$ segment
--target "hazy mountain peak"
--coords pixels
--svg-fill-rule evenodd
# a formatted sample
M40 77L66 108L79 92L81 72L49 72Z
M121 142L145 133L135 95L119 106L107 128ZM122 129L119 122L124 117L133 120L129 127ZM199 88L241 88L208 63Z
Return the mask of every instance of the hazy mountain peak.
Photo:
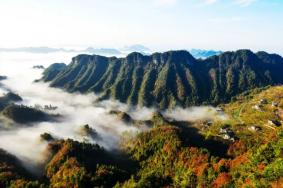
M113 54L118 55L122 53L118 50L114 48L97 48L89 47L85 49L85 53L86 52L94 54Z
M135 45L125 46L126 47L122 48L122 51L134 52L149 53L151 50L147 47L143 45L139 44L133 44Z
M218 55L224 52L221 51L211 50L195 49L192 49L189 51L195 58L199 58L203 59L216 55Z

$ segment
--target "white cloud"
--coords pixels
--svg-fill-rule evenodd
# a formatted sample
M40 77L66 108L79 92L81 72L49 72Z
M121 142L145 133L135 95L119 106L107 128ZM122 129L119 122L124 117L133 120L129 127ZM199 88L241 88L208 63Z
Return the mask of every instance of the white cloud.
M243 6L248 6L257 1L258 0L235 0L235 3Z
M248 6L257 1L258 0L232 0L234 3L242 6ZM217 2L222 1L220 0L202 0L203 4L207 5L211 5L216 3Z
M204 4L208 5L216 3L218 0L204 0Z
M176 1L178 0L154 0L154 4L155 3L158 5L172 5L178 2Z
M225 23L238 22L243 21L243 18L241 17L221 17L217 18L213 18L209 19L209 22L216 23Z

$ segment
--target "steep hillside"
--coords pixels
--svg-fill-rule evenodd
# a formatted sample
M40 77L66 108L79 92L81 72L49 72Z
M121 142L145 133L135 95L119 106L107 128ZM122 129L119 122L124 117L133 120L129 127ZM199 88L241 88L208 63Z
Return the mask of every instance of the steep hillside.
M147 56L137 53L131 53L125 58L110 58L94 55L79 55L73 58L71 63L65 67L63 66L58 69L53 69L54 64L44 72L43 81L51 81L50 86L63 88L71 92L94 92L101 95L101 99L113 98L132 105L155 106L162 108L173 107L178 105L183 107L191 105L206 104L216 104L229 101L233 97L247 90L262 86L281 84L283 83L283 78L281 74L283 70L283 58L277 55L269 54L262 52L255 54L248 50L241 50L234 52L227 52L217 56L213 56L204 60L196 60L188 51L171 51L163 53L157 53Z
M30 179L30 175L23 167L21 163L17 158L12 155L1 149L0 150L0 187L7 187L7 184L11 182L21 181L23 178Z
M53 79L59 72L63 70L66 66L64 63L55 63L53 64L44 71L44 78L43 78L45 81L49 81Z
M4 151L0 149L0 186L5 187L114 187L179 187L262 187L283 187L283 126L266 125L269 119L276 120L281 123L283 118L280 114L283 107L283 86L278 86L252 90L241 95L233 102L222 106L218 111L224 110L229 118L224 119L220 118L210 122L189 122L183 121L179 122L171 119L158 112L152 113L151 124L149 129L135 135L124 133L119 144L121 150L109 151L96 144L75 141L70 139L58 140L47 132L37 136L47 142L45 167L42 176L32 178L20 165L17 159ZM113 115L130 118L123 112L108 112ZM251 108L256 104L261 103L261 111ZM91 129L85 124L84 129L88 133Z

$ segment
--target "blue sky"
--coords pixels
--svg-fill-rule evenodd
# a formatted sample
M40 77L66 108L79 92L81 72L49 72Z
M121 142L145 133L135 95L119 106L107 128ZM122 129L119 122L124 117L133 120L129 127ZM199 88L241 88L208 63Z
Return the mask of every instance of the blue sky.
M142 44L156 51L162 51L172 49L188 49L195 48L225 50L233 50L243 48L248 48L256 51L261 50L283 54L283 0L50 0L46 1L30 0L0 0L0 21L1 25L0 36L0 47L33 46L72 47L84 47L88 46L101 47L120 47L133 44Z

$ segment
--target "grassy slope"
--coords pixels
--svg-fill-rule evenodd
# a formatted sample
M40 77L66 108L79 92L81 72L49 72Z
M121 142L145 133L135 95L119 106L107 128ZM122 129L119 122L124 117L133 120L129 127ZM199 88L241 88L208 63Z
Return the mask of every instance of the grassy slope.
M207 129L198 131L204 135L208 134L217 138L220 127L229 124L239 139L234 142L230 142L226 157L213 156L210 151L199 147L194 146L192 138L188 135L184 137L184 130L174 125L158 126L147 132L142 133L131 141L127 140L124 145L126 150L141 164L141 167L135 176L120 186L127 187L163 187L169 185L175 187L278 187L283 186L283 131L282 126L277 128L272 128L265 126L268 119L280 119L275 115L274 110L281 110L283 102L283 87L276 86L248 92L240 97L237 101L231 103L223 106L225 111L229 116L229 120L221 121L216 121L212 126ZM268 103L263 106L263 111L259 112L252 109L252 106L258 103L262 99L266 99ZM248 127L255 124L263 128L257 132L248 130ZM278 101L278 107L272 107L271 102Z

